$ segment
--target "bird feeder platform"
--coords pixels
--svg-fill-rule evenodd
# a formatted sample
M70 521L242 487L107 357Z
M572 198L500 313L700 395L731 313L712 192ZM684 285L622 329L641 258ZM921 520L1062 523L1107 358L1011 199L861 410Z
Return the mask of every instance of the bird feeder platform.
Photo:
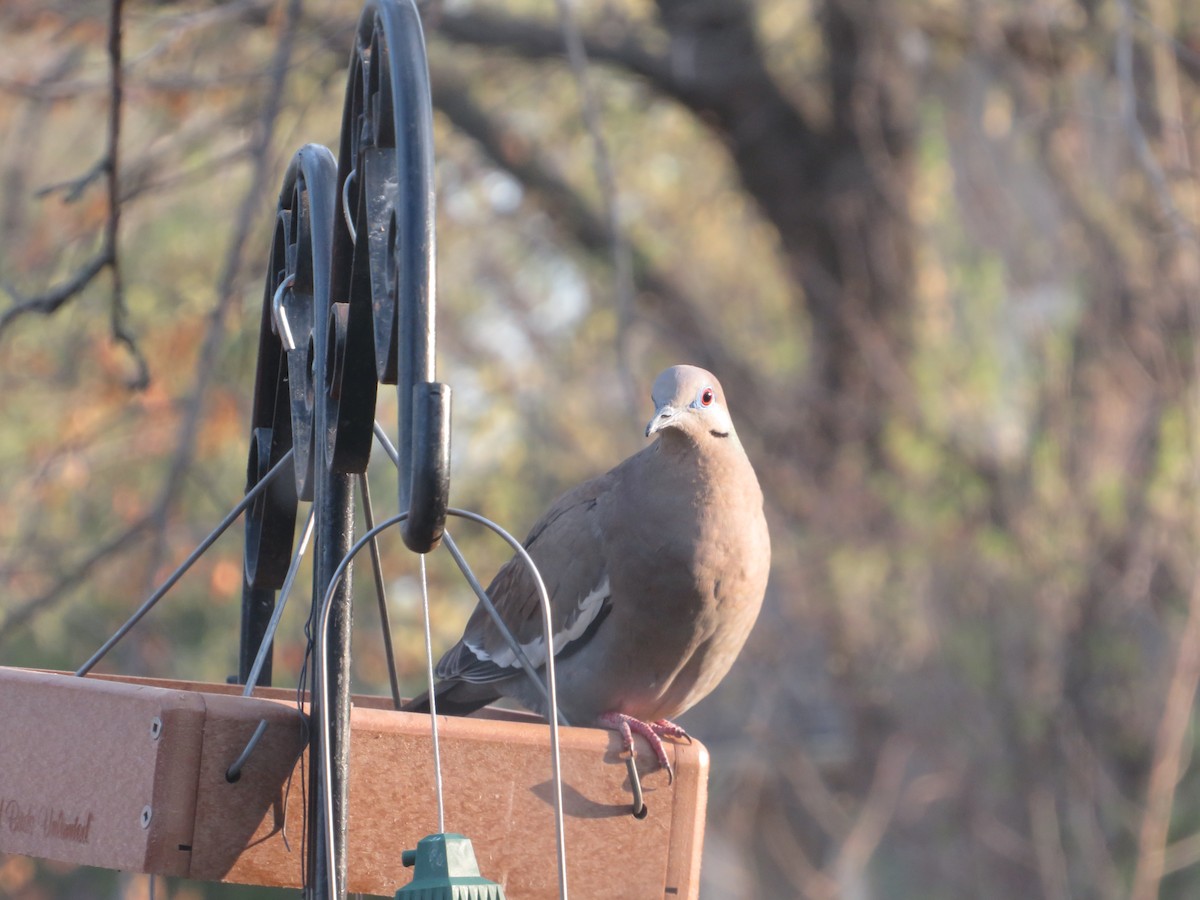
M302 762L307 736L294 691L264 688L245 699L237 686L103 676L76 677L66 674L0 667L0 851L66 862L201 880L300 888L305 868L304 819L310 776ZM615 732L565 727L560 736L569 877L572 897L697 897L709 758L702 744L667 744L676 775L671 785L644 743L638 757L648 813L642 820L632 817L626 768ZM446 829L470 835L482 870L515 898L557 897L548 726L530 715L487 709L472 718L441 718ZM349 891L390 896L413 877L402 864L402 851L438 829L428 716L391 710L391 700L360 696L352 699L347 860ZM269 725L234 782L226 775L263 719Z

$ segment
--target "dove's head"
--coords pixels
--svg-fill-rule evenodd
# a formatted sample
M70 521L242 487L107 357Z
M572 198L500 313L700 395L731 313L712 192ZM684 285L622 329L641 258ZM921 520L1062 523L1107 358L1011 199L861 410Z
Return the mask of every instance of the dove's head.
M646 437L670 429L676 429L697 443L707 440L727 438L736 434L725 401L725 395L717 379L709 371L690 365L678 365L667 369L658 376L653 385L651 395L656 410L646 429Z

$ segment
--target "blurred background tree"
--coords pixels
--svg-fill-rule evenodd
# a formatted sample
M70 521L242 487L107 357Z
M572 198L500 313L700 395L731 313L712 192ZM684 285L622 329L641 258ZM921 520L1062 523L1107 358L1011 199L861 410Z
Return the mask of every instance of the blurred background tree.
M1191 761L1200 648L1200 379L1195 351L1200 314L1200 7L1177 0L1040 0L983 4L954 0L612 0L573 7L590 63L583 78L567 64L560 20L549 2L449 0L424 4L438 129L439 374L455 387L454 500L522 532L556 493L640 446L649 381L667 363L690 360L719 374L767 494L776 563L763 617L732 677L684 722L713 752L704 896L832 898L1193 897L1200 888L1200 774ZM307 140L336 146L356 2L188 1L121 6L123 96L119 152L108 144L110 2L8 0L0 10L0 281L8 295L0 309L0 663L75 668L235 502L242 487L262 285L275 194L290 155ZM222 681L235 667L240 541L229 535L104 665L123 672ZM17 898L144 894L146 881L0 859L0 892ZM395 543L388 562L406 686L420 686L412 567ZM377 617L360 602L355 656L361 690L386 692ZM474 600L435 556L438 641L453 641ZM293 681L303 654L298 602L278 642L276 683ZM468 556L486 573L505 558L501 547L464 533ZM172 897L251 897L245 889L176 883ZM379 414L394 429L389 392Z

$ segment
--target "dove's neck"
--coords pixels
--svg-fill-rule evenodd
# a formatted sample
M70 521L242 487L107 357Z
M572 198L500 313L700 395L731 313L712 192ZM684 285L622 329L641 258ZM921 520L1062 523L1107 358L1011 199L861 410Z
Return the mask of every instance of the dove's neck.
M691 480L725 480L732 477L737 480L748 477L751 482L757 486L757 480L735 431L730 427L729 432L691 434L680 429L664 430L655 447L660 462L678 473L687 475Z

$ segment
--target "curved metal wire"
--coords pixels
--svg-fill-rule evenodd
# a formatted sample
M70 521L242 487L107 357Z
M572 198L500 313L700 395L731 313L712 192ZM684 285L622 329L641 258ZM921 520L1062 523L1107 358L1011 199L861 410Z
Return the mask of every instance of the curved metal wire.
M341 193L343 219L352 243L356 243L357 239L357 233L353 219L353 214L350 209L349 191L357 175L357 169L352 169L343 182Z
M247 761L265 732L269 724L268 720L262 718L244 749L226 771L225 780L230 783L235 783L240 779L242 770Z
M276 330L286 351L292 351L296 350L296 344L286 312L283 306L283 296L286 290L295 283L295 273L291 273L280 282L273 295L271 303L272 315Z
M390 688L394 709L400 710L401 700L386 592L385 582L380 555L376 540L371 542L371 555L372 571L380 620L380 625ZM374 527L375 521L371 494L366 472L357 475L359 491L363 504L363 513L367 529Z
M329 704L326 679L327 646L324 637L328 627L333 596L351 561L376 535L407 520L408 512L402 512L382 521L358 539L334 571L322 602L316 635L320 681L313 689L320 691L319 726L324 734L329 730ZM560 899L567 900L568 895L559 731L557 716L547 716L550 730L555 823L558 848L558 874ZM519 541L503 528L480 514L456 508L448 508L447 514L469 520L485 526L502 538L526 564L534 579L540 602L547 647L552 646L552 615L548 592L535 564ZM328 742L322 742L321 776L325 781L323 793L327 851L332 855L333 839L333 820L332 793L330 788L331 764ZM547 689L552 709L557 710L555 667L553 654L547 654L545 668ZM338 897L336 868L331 858L327 869L330 896Z
M243 697L249 697L256 686L281 618L302 559L305 554L312 535L315 521L315 507L311 507L309 512L301 539L290 565L276 605L260 643L258 651L243 688Z
M516 661L545 700L548 709L557 709L557 705L552 703L546 686L537 674L536 668L529 659L521 645L507 624L500 615L494 604L477 578L449 532L445 531L443 535L443 542L480 603L487 612L515 657ZM376 421L374 425L375 435L392 462L399 468L399 455L382 426ZM557 716L560 723L564 725L570 724L562 713L558 711Z

